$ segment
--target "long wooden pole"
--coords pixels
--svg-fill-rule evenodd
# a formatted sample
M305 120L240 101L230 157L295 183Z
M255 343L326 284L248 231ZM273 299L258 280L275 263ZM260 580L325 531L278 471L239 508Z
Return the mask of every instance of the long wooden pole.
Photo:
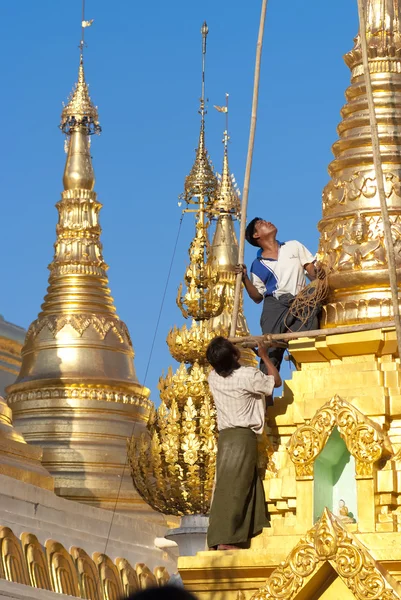
M266 12L268 0L262 0L262 4L259 29L256 52L252 107L250 129L244 183L243 194L241 206L241 216L239 246L238 263L242 264L244 261L245 235L247 213L247 209L251 171L256 127L258 102L261 60L265 22ZM242 285L242 274L238 273L236 280L232 317L230 331L230 337L235 336L241 297Z
M255 336L233 337L228 340L240 346L245 346L254 347L260 342L289 341L301 338L312 338L322 336L327 336L350 333L367 331L394 327L394 321L383 321L381 322L360 324L351 326L346 326L306 331L284 333L272 334L266 334L259 336Z
M361 46L365 83L368 103L373 153L374 166L376 174L377 187L380 201L381 212L385 242L387 252L390 286L392 294L392 298L394 321L396 332L398 349L401 349L401 326L399 305L397 276L395 256L388 210L385 193L378 129L375 109L369 65L366 32L366 18L363 0L357 0L359 17Z

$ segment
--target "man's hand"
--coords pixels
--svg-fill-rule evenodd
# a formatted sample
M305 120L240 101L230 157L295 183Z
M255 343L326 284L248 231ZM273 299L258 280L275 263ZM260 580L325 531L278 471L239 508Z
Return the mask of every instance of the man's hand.
M267 357L268 357L268 353L267 346L265 342L260 342L258 345L257 349L257 353L260 358Z
M242 264L237 264L235 267L235 274L242 274L242 280L249 296L255 303L259 303L263 300L263 296L259 292L248 277L246 265Z
M237 274L241 273L242 275L242 281L245 281L248 277L246 264L237 264L235 267L235 273Z
M267 374L273 376L275 383L275 387L279 387L283 384L281 378L277 369L273 364L271 360L268 355L268 350L266 345L263 341L258 344L257 352L259 356L265 365L266 366Z

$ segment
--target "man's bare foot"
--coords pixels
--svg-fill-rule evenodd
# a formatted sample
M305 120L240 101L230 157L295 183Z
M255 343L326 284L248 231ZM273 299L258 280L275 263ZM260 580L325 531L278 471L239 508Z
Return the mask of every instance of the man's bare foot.
M226 544L219 544L217 548L217 550L237 550L241 549L240 546L236 545Z

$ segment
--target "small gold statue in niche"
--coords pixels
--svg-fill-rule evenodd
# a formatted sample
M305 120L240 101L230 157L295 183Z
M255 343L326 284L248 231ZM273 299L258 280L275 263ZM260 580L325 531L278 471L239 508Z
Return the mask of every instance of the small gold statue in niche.
M350 512L343 499L342 498L339 502L338 515L339 519L344 523L347 524L356 523L355 519Z

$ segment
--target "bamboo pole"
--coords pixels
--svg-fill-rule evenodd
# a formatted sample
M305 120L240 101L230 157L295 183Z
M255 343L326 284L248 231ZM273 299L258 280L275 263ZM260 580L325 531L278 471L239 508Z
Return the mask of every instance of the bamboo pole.
M260 71L263 41L266 12L268 0L262 0L262 4L258 37L256 48L256 53L254 79L253 94L250 129L244 183L243 194L241 206L241 216L239 246L238 263L242 264L244 260L245 234L247 214L247 209L252 162L256 127L260 76ZM230 336L234 336L236 332L242 289L242 273L238 273L236 279L233 308L230 332Z
M326 336L374 330L385 328L391 328L395 326L394 321L381 321L383 322L361 324L355 325L306 331L271 334L266 334L259 336L254 336L234 337L228 338L231 342L242 346L246 345L251 347L256 345L261 342L285 341L289 341L301 338L312 338L322 336Z
M385 242L387 251L389 276L392 298L394 321L396 332L398 349L401 349L401 326L399 306L397 276L395 256L388 210L385 193L378 129L369 66L366 33L366 20L363 0L357 0L358 4L358 8L360 29L360 36L363 64L365 83L367 95L373 151L374 166L376 174L377 187L379 195Z

